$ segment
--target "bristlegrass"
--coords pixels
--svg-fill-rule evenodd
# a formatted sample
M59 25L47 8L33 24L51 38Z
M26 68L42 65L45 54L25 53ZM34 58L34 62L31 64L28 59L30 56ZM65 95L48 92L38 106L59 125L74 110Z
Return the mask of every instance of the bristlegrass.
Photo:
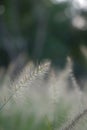
M0 112L4 107L15 94L20 88L25 87L26 87L32 84L32 81L33 83L36 78L41 78L39 77L44 76L45 72L46 74L49 69L50 62L46 62L40 65L37 66L39 67L35 67L33 63L30 64L30 61L21 73L19 77L18 76L18 80L17 78L15 82L12 83L14 84L10 84L13 86L11 86L14 91L12 92L11 96L10 96L7 98L5 98L5 102L3 104L0 108Z
M30 90L25 88L27 88L33 87L34 84L35 88L39 84L38 80L41 81L42 81L44 77L48 72L49 74L50 66L50 62L48 61L49 62L46 61L36 67L32 62L29 62L22 71L12 84L10 84L11 87L8 86L8 88L7 90L11 92L10 93L10 96L8 92L7 91L7 95L4 95L2 94L4 100L2 105L0 105L0 130L61 130L61 128L63 128L62 130L86 130L87 128L86 124L85 126L87 119L86 117L87 113L87 109L84 110L83 108L82 113L77 114L76 118L75 118L69 123L68 117L70 108L69 108L67 103L68 102L64 103L65 99L61 101L61 97L56 103L55 100L57 100L57 89L53 90L55 91L53 92L55 97L52 100L54 101L50 102L48 101L52 99L48 96L48 97L47 101L42 100L42 98L39 94L40 92L40 90L37 94L37 96L39 95L39 97L40 100L35 100L33 103L32 97L34 96L31 91L31 95L30 96L26 96L30 93L25 93L24 96L27 97L22 106L20 105L18 107L17 103L20 104L20 103L19 96L21 92L22 88L24 92L24 88L25 89L28 91ZM63 75L63 72L59 79L60 80L62 81L61 77L62 78L67 80L66 75L70 74L68 73L68 67L66 72L65 70ZM53 71L54 76L52 75L49 76L53 76L53 79L54 81L52 86L59 87L57 86L58 84L56 76ZM14 97L16 94L18 95L16 99L18 102L12 102L14 101ZM45 85L45 81L46 81L45 79L43 84L41 84L43 88ZM10 101L10 106L5 109L4 109L9 103ZM79 93L79 89L77 89L78 91ZM60 87L62 87L62 86L58 86ZM12 89L10 90L9 89L9 88ZM84 123L85 127L83 125ZM48 82L50 81L49 79ZM21 100L23 99L22 97ZM56 80L56 84L55 82Z

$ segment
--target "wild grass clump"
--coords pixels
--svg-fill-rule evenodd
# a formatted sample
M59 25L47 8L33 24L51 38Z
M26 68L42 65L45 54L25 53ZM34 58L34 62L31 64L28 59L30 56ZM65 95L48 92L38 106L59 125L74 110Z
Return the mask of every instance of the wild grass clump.
M61 71L56 70L56 71L52 68L51 63L50 61L44 61L43 63L39 64L36 67L33 62L29 61L18 74L15 78L16 79L12 80L11 74L13 74L15 67L15 65L17 69L17 64L14 64L13 71L12 69L12 65L10 65L9 70L8 70L1 87L0 96L0 130L80 130L84 129L85 130L87 129L86 125L87 117L86 119L87 112L86 108L87 108L86 98L86 94L80 90L78 85L76 81L75 80L72 69L72 64L70 59L68 58L67 64L66 64L65 68ZM71 89L70 85L71 83L72 87Z

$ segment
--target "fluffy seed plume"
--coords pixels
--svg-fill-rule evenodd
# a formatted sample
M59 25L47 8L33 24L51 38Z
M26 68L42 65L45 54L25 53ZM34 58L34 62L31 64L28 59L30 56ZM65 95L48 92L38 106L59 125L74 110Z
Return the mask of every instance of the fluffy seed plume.
M12 96L10 96L6 99L4 104L0 107L0 112L4 107L15 94L15 93L19 91L20 88L26 87L30 87L30 86L34 81L36 78L41 78L42 77L49 71L50 67L50 62L48 61L46 61L42 63L37 66L37 67L31 62L28 63L20 74L18 78L15 82L14 81L12 85L11 83L11 89L12 87L13 91L11 95Z

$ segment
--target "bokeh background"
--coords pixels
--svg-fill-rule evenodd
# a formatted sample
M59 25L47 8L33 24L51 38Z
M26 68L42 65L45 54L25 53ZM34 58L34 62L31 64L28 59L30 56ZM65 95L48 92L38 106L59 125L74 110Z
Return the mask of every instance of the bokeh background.
M82 78L87 76L87 65L86 56L87 34L87 1L85 0L1 0L0 3L0 67L3 68L3 67L7 69L7 68L11 62L15 60L20 54L25 53L27 54L28 58L33 60L35 62L40 61L44 59L50 59L52 62L53 66L58 67L59 69L63 68L66 62L66 57L69 56L71 57L74 63L74 72L77 79L78 80Z
M0 130L64 130L68 129L75 130L87 130L87 0L0 0ZM64 129L61 128L64 127Z

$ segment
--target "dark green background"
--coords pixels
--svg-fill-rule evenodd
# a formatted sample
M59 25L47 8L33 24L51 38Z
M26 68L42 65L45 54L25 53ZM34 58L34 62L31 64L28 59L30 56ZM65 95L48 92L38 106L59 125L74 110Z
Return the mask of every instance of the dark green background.
M54 4L49 0L2 0L0 3L5 9L4 14L3 12L0 16L0 65L3 66L8 66L10 62L16 58L20 53L25 52L36 62L37 60L40 61L44 59L50 59L52 62L53 66L55 66L59 68L63 68L66 62L66 58L67 56L71 56L73 60L74 64L74 70L77 77L81 76L85 77L87 73L87 66L85 58L81 52L80 50L80 46L83 45L87 45L87 30L79 29L75 27L71 24L74 17L79 15L85 18L86 20L87 14L86 10L82 9L78 11L72 15L74 8L71 12L71 4L69 0L69 2L65 2ZM67 11L68 15L65 15Z

